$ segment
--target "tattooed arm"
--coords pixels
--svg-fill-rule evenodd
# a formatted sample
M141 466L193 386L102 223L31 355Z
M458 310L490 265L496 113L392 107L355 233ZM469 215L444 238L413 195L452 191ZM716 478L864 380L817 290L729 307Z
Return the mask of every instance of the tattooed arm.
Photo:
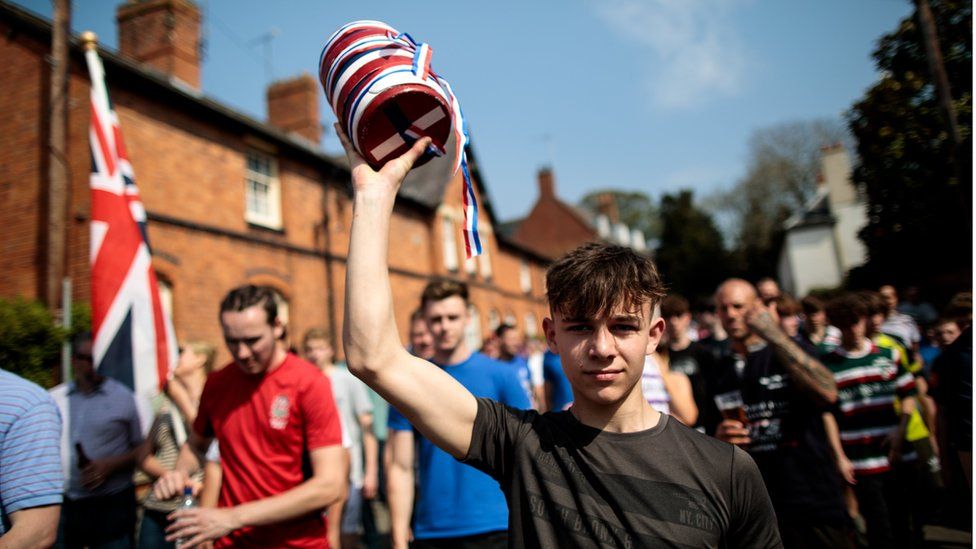
M748 313L747 321L752 331L767 342L785 367L794 383L818 405L830 405L837 401L837 389L833 374L815 358L809 355L782 331L767 310L759 304Z

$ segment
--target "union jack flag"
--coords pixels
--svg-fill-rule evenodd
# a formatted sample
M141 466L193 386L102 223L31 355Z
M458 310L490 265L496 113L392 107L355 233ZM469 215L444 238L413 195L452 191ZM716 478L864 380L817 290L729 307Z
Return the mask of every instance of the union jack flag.
M175 364L178 350L171 320L163 310L146 231L146 217L123 142L118 119L109 98L104 80L104 68L94 47L85 52L91 79L91 121L89 133L92 165L90 180L92 212L90 253L93 339L93 358L97 370L129 386L137 395L149 396L161 390Z

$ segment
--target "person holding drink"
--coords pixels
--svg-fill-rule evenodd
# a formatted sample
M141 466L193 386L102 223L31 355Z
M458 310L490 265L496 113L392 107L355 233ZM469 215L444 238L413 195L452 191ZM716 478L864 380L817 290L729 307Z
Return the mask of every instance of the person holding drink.
M729 279L718 288L715 298L718 315L731 340L731 351L719 364L710 389L723 418L715 430L715 437L746 449L759 467L774 507L784 547L850 547L850 521L843 504L839 480L827 445L821 413L837 400L837 387L831 372L797 345L777 324L770 312L759 299L753 286L742 279Z

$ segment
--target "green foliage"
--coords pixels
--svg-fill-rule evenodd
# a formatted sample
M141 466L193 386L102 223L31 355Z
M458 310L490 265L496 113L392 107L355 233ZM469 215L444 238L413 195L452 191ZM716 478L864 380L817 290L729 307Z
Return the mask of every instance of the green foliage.
M12 300L0 299L0 365L5 369L32 381L46 388L50 388L54 381L54 373L59 363L61 344L64 338L64 333L45 306L37 301L18 298Z
M38 301L19 298L13 299L0 299L0 367L32 381L45 388L53 387L56 377L55 372L59 370L61 345L68 335L43 304ZM86 303L76 303L72 308L72 319L70 335L83 331L91 331L91 317L90 306Z
M683 190L675 195L664 195L661 200L661 214L662 230L659 247L654 257L670 293L675 293L691 299L712 294L717 286L728 274L728 261L722 237L710 215L694 205L692 190Z
M929 0L949 82L963 143L956 151L930 75L921 31L915 18L904 19L895 31L880 38L874 57L882 77L849 112L848 124L857 141L859 161L854 170L854 183L864 190L869 204L868 224L859 235L869 251L869 263L854 276L861 284L872 286L881 281L937 286L951 279L968 286L972 270L972 10L971 1Z
M659 218L659 210L650 197L641 192L632 192L616 190L597 190L589 193L582 198L581 204L588 209L595 212L599 210L601 196L609 194L615 201L620 221L632 229L636 229L642 232L646 240L656 239L660 234L661 226Z

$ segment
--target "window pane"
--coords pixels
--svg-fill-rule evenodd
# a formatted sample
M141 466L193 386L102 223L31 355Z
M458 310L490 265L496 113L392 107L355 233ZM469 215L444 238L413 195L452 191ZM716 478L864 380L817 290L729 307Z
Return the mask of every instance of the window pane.
M532 288L532 283L530 267L526 261L522 260L520 264L520 285L523 292L527 293L531 292Z
M449 217L445 216L442 219L442 235L444 262L445 267L452 272L458 269L458 263L457 248L454 231L454 225Z

